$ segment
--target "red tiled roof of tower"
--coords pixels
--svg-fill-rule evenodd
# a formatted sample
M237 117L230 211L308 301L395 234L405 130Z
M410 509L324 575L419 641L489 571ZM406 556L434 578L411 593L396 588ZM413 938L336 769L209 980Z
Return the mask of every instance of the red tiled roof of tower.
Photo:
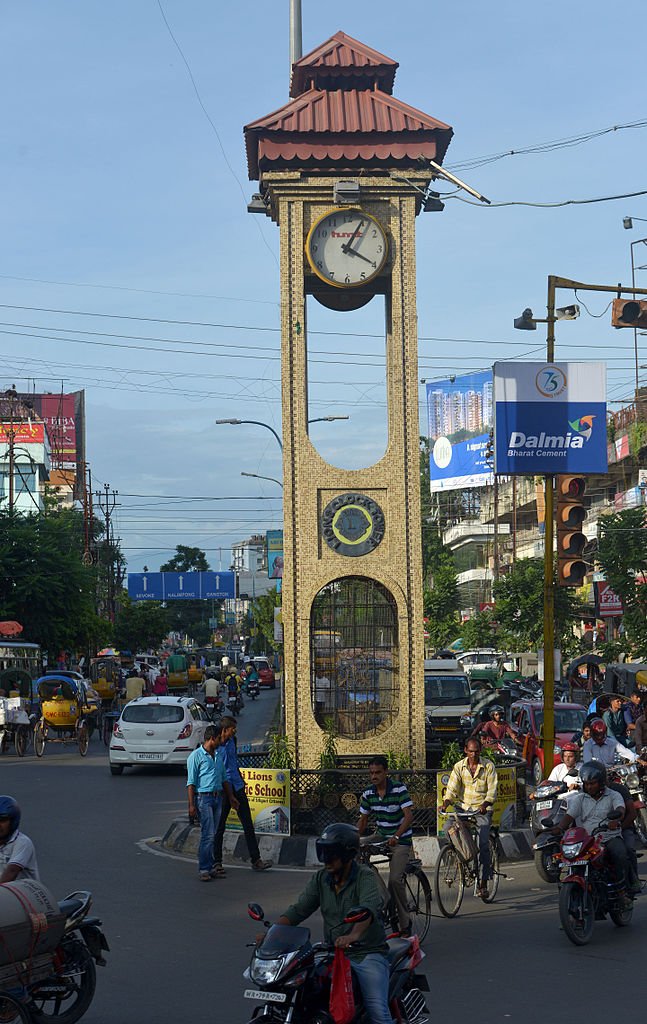
M361 42L340 31L293 64L290 96L295 98L313 85L317 88L372 88L378 83L383 92L391 94L398 63Z

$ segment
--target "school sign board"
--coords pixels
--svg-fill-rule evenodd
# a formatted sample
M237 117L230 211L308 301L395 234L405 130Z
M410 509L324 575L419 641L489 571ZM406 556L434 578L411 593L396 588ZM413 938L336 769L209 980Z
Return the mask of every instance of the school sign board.
M279 835L289 835L291 826L290 811L290 771L278 769L260 769L240 768L244 782L255 833ZM237 813L231 809L228 817L226 828L231 831L242 832L243 828Z
M495 472L504 475L538 475L607 473L606 396L606 368L604 363L577 363L496 362L494 368Z

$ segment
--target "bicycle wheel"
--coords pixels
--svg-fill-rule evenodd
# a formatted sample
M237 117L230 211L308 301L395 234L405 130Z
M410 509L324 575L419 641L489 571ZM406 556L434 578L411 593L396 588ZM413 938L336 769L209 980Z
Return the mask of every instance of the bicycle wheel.
M19 726L15 734L14 742L17 756L22 757L25 755L27 748L29 736L29 728L26 726Z
M42 723L38 723L35 728L33 738L34 750L37 757L42 757L44 753L46 740L45 731Z
M88 752L89 740L89 731L86 725L82 725L78 728L77 735L77 739L79 752L82 757L86 756Z
M434 883L436 900L443 915L449 918L456 916L460 908L464 894L465 882L465 872L463 863L454 848L447 844L441 851L436 865Z
M417 868L414 872L404 875L407 903L411 918L412 932L417 935L421 944L424 940L430 928L432 892L428 878L421 868Z
M488 895L484 902L488 903L492 903L496 896L498 889L500 877L499 870L499 859L496 839L491 836L489 842L492 871L492 876L488 883Z
M30 1024L31 1018L29 1013L25 1005L20 1003L14 998L3 991L0 991L0 1021L7 1024Z

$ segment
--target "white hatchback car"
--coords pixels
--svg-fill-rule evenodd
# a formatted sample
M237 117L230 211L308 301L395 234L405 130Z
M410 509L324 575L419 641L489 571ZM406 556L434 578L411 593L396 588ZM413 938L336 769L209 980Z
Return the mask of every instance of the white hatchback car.
M202 743L206 727L213 723L204 706L191 697L149 696L135 699L125 705L119 719L113 729L109 751L110 772L114 775L120 775L126 767L148 764L171 765L185 765L190 753Z

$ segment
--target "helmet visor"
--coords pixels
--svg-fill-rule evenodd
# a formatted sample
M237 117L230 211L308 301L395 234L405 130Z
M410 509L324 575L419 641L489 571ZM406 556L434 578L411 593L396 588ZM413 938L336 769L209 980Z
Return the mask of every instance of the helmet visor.
M318 862L325 864L330 864L337 858L344 859L344 851L341 845L337 843L327 843L316 840L316 851Z

